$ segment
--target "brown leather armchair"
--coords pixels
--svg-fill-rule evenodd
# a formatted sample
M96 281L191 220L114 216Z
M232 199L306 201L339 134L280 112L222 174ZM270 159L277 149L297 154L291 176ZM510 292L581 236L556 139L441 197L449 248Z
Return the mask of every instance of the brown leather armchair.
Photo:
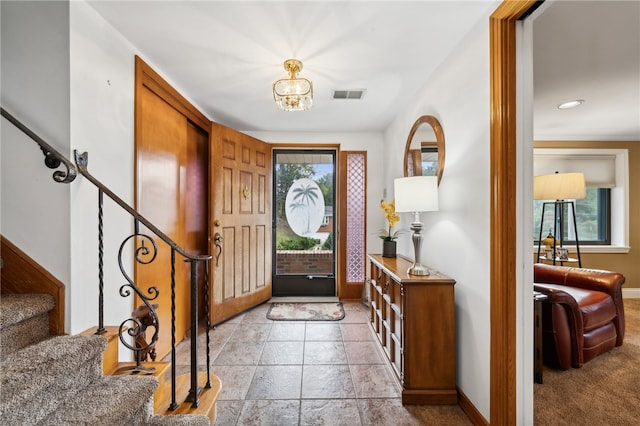
M573 367L580 368L584 363L605 352L623 344L625 328L624 310L621 287L626 280L622 274L609 271L559 266L544 264L534 264L534 289L548 296L542 303L543 357L545 365L563 370Z

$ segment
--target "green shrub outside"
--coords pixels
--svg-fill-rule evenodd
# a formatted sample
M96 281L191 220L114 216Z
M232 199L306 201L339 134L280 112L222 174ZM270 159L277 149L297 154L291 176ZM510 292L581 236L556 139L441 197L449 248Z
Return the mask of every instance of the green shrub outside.
M296 238L291 238L279 240L276 245L276 250L307 250L312 248L318 244L318 240L313 238L305 237L298 237Z

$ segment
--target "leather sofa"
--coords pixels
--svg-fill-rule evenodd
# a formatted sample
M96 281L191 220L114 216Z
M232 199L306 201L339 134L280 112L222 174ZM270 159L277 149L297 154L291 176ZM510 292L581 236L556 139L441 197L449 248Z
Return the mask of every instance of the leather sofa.
M534 290L544 293L547 297L542 304L543 352L544 364L564 371L571 367L580 368L584 363L605 352L622 345L625 331L624 311L621 287L625 281L625 276L616 272L542 264L534 264Z

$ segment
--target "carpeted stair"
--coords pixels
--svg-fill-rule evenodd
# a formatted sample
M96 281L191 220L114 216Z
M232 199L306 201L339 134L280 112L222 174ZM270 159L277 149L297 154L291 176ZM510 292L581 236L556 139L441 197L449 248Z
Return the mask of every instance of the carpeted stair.
M127 376L103 376L102 371L102 355L107 343L104 337L95 335L49 336L48 313L53 307L53 299L46 295L1 295L0 305L0 425L25 425L172 425L177 426L210 425L209 417L199 415L163 415L157 416L153 414L153 394L159 381L153 377Z

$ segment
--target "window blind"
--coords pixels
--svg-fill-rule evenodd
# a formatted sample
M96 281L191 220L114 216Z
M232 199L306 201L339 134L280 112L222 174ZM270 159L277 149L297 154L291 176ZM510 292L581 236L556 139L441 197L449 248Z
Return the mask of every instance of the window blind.
M563 173L576 172L582 172L585 177L586 185L590 187L609 188L615 187L615 155L575 155L553 154L534 154L534 162L533 166L534 176L550 174L557 172Z

